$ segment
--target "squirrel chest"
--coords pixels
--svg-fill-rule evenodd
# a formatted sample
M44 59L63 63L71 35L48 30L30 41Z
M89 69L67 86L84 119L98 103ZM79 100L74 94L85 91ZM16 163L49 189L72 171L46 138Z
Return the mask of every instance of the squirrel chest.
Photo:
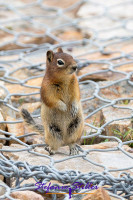
M75 82L72 78L72 80L69 84L63 83L59 83L53 84L53 91L55 91L55 95L59 96L57 97L59 98L66 104L69 106L71 104L72 98L74 94L74 92L77 92L75 91L71 92L71 91L74 86L74 82Z

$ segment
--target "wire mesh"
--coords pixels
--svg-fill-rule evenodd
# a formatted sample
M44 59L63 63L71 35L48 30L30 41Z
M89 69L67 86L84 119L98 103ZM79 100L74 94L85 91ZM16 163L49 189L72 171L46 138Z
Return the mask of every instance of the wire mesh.
M24 145L24 149L18 149L14 150L10 149L7 150L0 148L0 174L4 176L7 181L14 177L15 181L15 187L3 186L6 190L0 199L8 198L13 199L10 195L12 191L27 190L35 190L34 184L22 184L24 180L33 177L36 182L42 181L44 183L54 180L64 184L71 184L77 181L85 184L89 181L100 186L108 186L109 194L119 199L128 199L133 196L133 176L125 170L133 169L132 155L123 149L123 145L129 144L133 143L133 140L124 141L116 136L106 136L102 133L112 122L128 120L133 121L133 107L119 104L122 101L132 102L133 97L129 95L133 88L133 71L122 71L122 66L132 66L133 62L133 53L131 48L125 50L123 46L129 45L130 48L133 41L133 35L132 22L133 16L132 12L133 4L133 0L105 1L92 0L68 1L61 2L57 1L45 1L41 0L33 1L17 1L0 1L0 11L1 15L0 24L0 35L1 39L0 46L0 79L1 83L0 88L6 95L0 99L0 103L3 109L7 109L10 115L13 115L16 121L0 121L0 124L14 124L22 122L18 117L19 110L17 102L13 102L13 97L25 97L31 102L36 102L40 101L39 94L40 85L36 85L36 80L43 77L45 68L45 54L48 49L54 50L58 47L63 47L63 49L72 54L78 62L79 73L88 66L104 66L101 68L87 72L78 76L81 89L84 84L87 94L91 85L92 93L89 97L82 96L82 104L86 103L91 104L92 100L100 100L100 106L87 112L85 116L85 125L95 130L95 132L82 137L82 139L94 138L95 137L102 139L114 140L118 143L117 147L109 149L99 150L83 150L79 145L80 155L69 157L66 156L63 160L57 160L60 162L78 157L82 157L86 161L103 168L103 173L98 173L92 172L86 173L78 172L71 169L63 172L56 169L54 157L35 152L33 148L44 145L36 144L27 144L20 140L36 133L29 133L22 136L17 136L9 131L0 130L1 135L5 135L0 140L4 140L7 142L14 142ZM120 151L131 159L131 166L128 168L110 170L107 166L103 166L86 157L92 151L104 152L111 151ZM47 157L50 161L50 165L38 166L33 166L25 162L14 161L5 157L3 152L14 152L21 152L25 151L29 152L29 156L32 154L43 157ZM130 110L130 115L119 117L110 120L97 127L93 123L88 123L89 119L103 109L109 107L126 110ZM111 86L115 86L120 84L127 85L129 89L126 96L115 98L106 98L101 95L101 92L104 88L111 92ZM104 85L97 80L101 80L101 73L106 81L106 76L110 75L110 81ZM27 70L28 76L17 77L17 73L23 70ZM120 172L118 177L113 176L110 172L116 171ZM25 88L22 93L18 91L21 87ZM69 195L65 194L65 200L69 199ZM72 195L72 197L78 199L78 195ZM87 8L81 11L82 5ZM32 117L40 117L38 113ZM10 90L15 86L16 90ZM58 198L54 194L53 199ZM115 73L116 79L112 78ZM83 192L83 189L76 192ZM39 192L44 192L41 188ZM28 83L33 80L32 84Z

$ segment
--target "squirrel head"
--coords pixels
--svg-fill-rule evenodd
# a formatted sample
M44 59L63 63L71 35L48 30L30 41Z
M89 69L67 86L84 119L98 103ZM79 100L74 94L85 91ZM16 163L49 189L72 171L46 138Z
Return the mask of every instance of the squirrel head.
M51 74L52 76L52 73L56 74L56 72L58 76L61 75L69 75L73 74L76 70L77 68L77 64L76 62L71 55L68 54L63 52L62 48L58 48L57 52L55 53L52 51L51 50L47 51L46 56L46 62L47 72L48 70Z

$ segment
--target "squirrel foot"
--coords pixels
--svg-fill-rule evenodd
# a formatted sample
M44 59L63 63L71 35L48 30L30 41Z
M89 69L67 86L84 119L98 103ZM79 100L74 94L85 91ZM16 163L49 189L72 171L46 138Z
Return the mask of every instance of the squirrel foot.
M55 150L54 152L48 144L45 144L47 145L43 148L50 153L48 154L50 155L54 155L55 154Z
M71 144L70 146L69 144L70 154L68 155L72 156L80 154L79 153L78 146L77 148L76 144Z
M73 102L71 106L71 113L72 117L75 117L78 112L78 104L75 102Z

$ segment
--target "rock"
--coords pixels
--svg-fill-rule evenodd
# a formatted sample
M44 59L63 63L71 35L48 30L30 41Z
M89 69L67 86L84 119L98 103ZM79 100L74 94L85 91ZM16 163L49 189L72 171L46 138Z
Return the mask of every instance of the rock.
M113 18L118 19L123 19L121 20L128 18L132 18L133 16L133 11L132 13L133 7L133 5L131 3L127 3L126 5L125 3L123 7L122 3L120 6L119 4L114 7L111 9L110 9L109 13L112 17L113 15ZM125 12L125 10L128 10L128 12Z
M23 108L27 110L28 110L28 112L32 113L37 109L41 107L41 102L36 102L34 103L27 103L23 104L20 108L20 110Z
M0 87L0 99L4 99L6 96L6 94L3 88Z
M17 15L9 10L5 12L3 12L3 15L1 14L3 17L2 23L4 24L4 20L7 25L3 25L6 30L7 31L0 30L0 35L1 41L0 50L6 50L21 49L26 47L30 47L34 45L35 47L41 44L49 43L50 44L55 44L56 40L50 35L50 37L47 33L47 29L43 26L40 25L42 24L46 24L46 27L50 25L55 27L58 24L62 24L67 22L67 20L66 19L62 17L62 12L61 15L50 19L51 18L47 19L45 17L40 19L35 18L35 22L37 20L38 24L36 27L33 23L32 25L29 20L25 21L26 20L18 20L18 15ZM60 4L57 0L55 1L50 1L42 2L40 6L38 4L30 7L30 10L29 6L25 6L25 9L21 10L21 8L20 4L18 10L24 14L22 15L29 17L35 14L36 12L36 15L47 16L48 14L53 15L55 15L55 11L54 8L49 11L47 9L43 9L43 7L47 7L52 6L56 7L58 4L58 7L66 9L66 7L72 6L73 4L77 2L77 0L68 1L64 0L64 3L60 2ZM66 14L73 17L75 16L78 10L83 3L82 1L81 3L77 4L74 8L69 10ZM17 35L18 34L23 32L25 34L23 34L18 37L16 42L14 42L14 31ZM58 32L57 30L54 34L54 36L56 36ZM13 6L16 7L16 3L14 1ZM6 23L7 21L5 20L10 20L10 23ZM15 25L14 22L15 18L16 19L17 19ZM5 13L8 16L5 17ZM8 33L9 30L12 33ZM9 18L9 12L10 14L10 18ZM62 29L62 27L60 31L61 33ZM22 6L23 8L23 3ZM12 21L13 18L13 23Z
M95 64L90 64L85 67L83 67L79 72L78 70L78 74L80 81L91 80L98 81L102 81L104 82L109 81L113 81L124 78L125 76L121 74L113 72L113 73L109 71L107 72L103 72L108 69L108 66L105 64L97 64L93 63ZM108 59L115 56L114 55L114 54L107 55L103 55L99 53L97 53L90 55L90 54L83 57L85 60L85 58L89 60L89 59L94 60L97 58L98 60L98 58L102 60L103 59ZM132 64L123 64L116 68L117 70L129 73L130 72L132 72ZM99 70L103 70L104 71L102 72L98 73L94 73L99 71ZM123 81L122 83L119 84L123 84ZM89 75L87 74L90 73Z
M36 130L31 130L33 129L27 126L25 126L25 134L36 132L36 135L28 136L24 138L24 141L28 144L44 144L44 134L39 134L41 133L34 131Z
M99 189L89 192L91 193L87 195L83 198L80 199L84 200L116 200L119 198L115 198L111 196L110 197L107 190L106 190L102 187L99 188Z
M110 169L115 169L126 168L130 167L133 163L131 159L125 155L120 151L110 152L99 152L91 151L87 156L87 158L97 163L105 166ZM79 171L83 173L87 173L92 172L101 173L103 172L103 168L92 164L88 162L81 157L82 158L78 157L73 159L69 159L65 161L57 163L54 164L55 168L60 171L69 170L74 170ZM7 158L15 161L26 162L31 165L37 165L41 166L46 165L50 165L50 160L46 157L39 156L32 154L27 151L14 152L10 151L12 152L3 152L4 156ZM114 148L118 146L118 142L107 142L103 143L94 145L85 145L81 146L83 150L102 149L107 149ZM68 157L68 147L61 147L58 152L53 157L55 161L57 161ZM21 145L15 144L11 144L11 146L3 146L3 149L9 150L14 150L16 149L20 150L26 147ZM23 181L20 186L26 184L33 184L37 182L33 179L35 178L29 178ZM34 151L45 155L49 154L45 151L43 147L35 147ZM116 172L110 172L114 177L118 177L119 171L114 171ZM15 183L15 181L13 177L11 180L11 186L14 187ZM132 176L133 174L133 170L131 169L126 171L129 172ZM54 180L49 181L51 182L61 184ZM126 144L122 147L126 150L127 146L129 148Z
M23 123L16 123L14 124L7 124L8 133L9 132L14 133L16 137L19 136L25 135L24 134L24 127ZM7 116L6 121L11 121L15 122L17 120L9 116ZM11 143L16 143L16 141L14 140L12 140L8 143L13 144ZM24 138L19 139L23 141L24 141Z
M120 50L125 53L128 54L129 52L129 55L132 51L132 45L130 41L126 40L125 41L121 41L120 43L115 44L115 43L110 45L105 48L105 52L108 51L106 52L110 51L109 52L111 51L112 54L114 50L115 53L115 51L119 51ZM117 58L117 62L120 62L121 61L122 66L123 66L123 62L122 61L126 62L125 61L125 58L124 61L123 59L119 59L119 61ZM127 68L129 67L124 67L125 69L124 68L125 71L129 69ZM126 61L130 61L128 60L126 60ZM118 70L119 68L119 67L117 68ZM121 65L120 67L121 68ZM125 66L125 64L124 65Z
M57 7L57 4L59 8L64 8L65 9L71 7L72 5L77 3L77 0L65 0L62 2L63 1L54 0L48 1L50 0L46 0L44 4L45 5L56 7ZM74 17L77 13L80 8L83 4L83 2L81 2L81 3L74 7L72 10L68 11L67 12L67 16L68 14L72 17Z
M16 96L12 96L11 99L12 100L13 104L15 107L18 107L27 101L24 99L28 99L28 102L35 102L40 100L40 93L40 89L38 88L30 88L19 85L18 84L16 88L15 84L6 84L6 86L10 93L26 94L31 93L38 92L39 94L33 95L35 96L31 95L30 95L26 97L27 96L23 97L23 96L21 97L20 95ZM43 77L39 78L32 79L26 82L28 83L25 84L32 86L37 86L41 87L42 78Z
M132 135L133 129L131 132L130 128L132 128L132 124L131 119L119 120L118 120L117 119L125 117L130 117L131 115L131 110L125 109L120 109L111 107L107 107L107 108L102 109L103 119L104 117L104 122L106 123L112 120L114 120L116 119L117 121L115 121L111 123L105 127L105 131L107 136L115 136L119 137L122 141L132 140L133 136ZM127 133L127 134L125 137L124 135Z
M60 2L57 0L50 0L52 1L46 0L45 3L45 5L52 6L53 6L53 7L58 5L58 7L62 8L66 8L71 6L78 1L76 0L65 0L62 2L61 0Z
M48 36L45 36L43 35L44 33L43 29L41 32L42 32L42 36L41 33L39 38L39 36L37 37L33 36L35 37L28 36L24 37L26 36L21 36L19 40L19 42L21 42L23 44L38 44L38 45L43 43L47 43L54 44L55 40L54 42L54 38L53 40L52 38ZM31 33L33 31L31 28Z
M72 41L77 40L82 40L83 38L83 36L81 32L77 30L66 30L66 31L62 33L62 32L58 34L58 37L62 40L69 41L74 40Z
M100 90L99 95L103 98L112 99L110 100L114 99L121 98L133 97L133 87L130 85L125 81L121 82L117 84L114 84L111 86L104 88ZM114 83L111 81L102 81L98 83L100 87L104 87L108 85Z
M105 64L97 64L93 63L95 64L91 64L81 69L78 73L78 74L80 81L90 80L99 81L106 81L117 80L119 77L119 79L124 77L125 76L117 73L113 73L109 71L108 72L104 72L104 70L107 70L108 68L109 67ZM94 73L100 70L103 70L103 73L102 72L100 73ZM87 74L90 73L89 75Z
M4 176L2 175L0 175L0 180L3 181L4 181Z
M0 143L0 149L2 149L3 145L4 144Z
M120 52L113 52L113 51L109 54L102 54L101 52L97 52L89 54L81 55L80 58L81 58L93 61L98 60L106 60L117 57L121 55ZM101 69L105 69L100 65L99 68L101 66ZM85 51L86 47L86 45L84 48ZM81 52L81 54L84 53L86 52ZM105 51L106 53L106 49L105 47ZM84 51L82 49L80 50ZM80 47L82 48L84 47ZM76 55L76 52L75 53Z
M115 169L126 168L130 167L133 162L131 159L120 151L103 152L99 152L91 151L87 156L87 158L99 164L101 164L105 166L110 169ZM73 159L69 159L63 162L55 163L55 165L56 169L60 171L69 170L75 170L83 172L81 173L97 172L101 173L103 170L103 168L92 164L88 162L81 157L78 157ZM6 157L16 161L18 160L23 162L27 162L31 165L39 165L39 166L43 165L47 165L51 164L49 158L35 155L30 153L27 151L14 152L10 151L12 152L3 152L3 153ZM98 148L96 149L108 149L113 148L118 146L118 144L113 142L105 142L107 143L103 143L95 145L84 145L80 146L85 150ZM68 147L61 147L58 151L53 157L55 161L66 158L69 154L69 150ZM3 146L3 149L9 150L17 149L21 149L25 148L24 146L17 144L11 144L11 146ZM36 147L34 151L42 154L48 155L48 154L47 150L46 152L43 147ZM114 176L118 176L119 172L120 171L114 171L116 172L111 172ZM130 170L126 170L132 174L133 174L133 172L131 168Z
M99 107L99 103L102 103L103 105L103 102L100 102L98 99L94 98L96 99L82 102L82 106L84 114L85 119L88 115L89 114L94 111L97 107L98 105ZM94 87L92 86L95 86L91 83L87 83L89 84L84 84L80 85L80 91L82 100L83 99L85 99L93 96L94 91ZM100 127L103 123L102 116L101 117L102 113L100 110L99 112L98 112L92 116L86 119L85 122L86 123L88 123L96 127ZM89 135L96 132L96 130L86 125L84 127L84 132L83 134L84 136ZM94 138L89 138L91 139L84 139L80 142L83 144L93 144L91 143ZM92 142L95 143L96 141L96 137L95 140ZM98 140L97 141L98 143Z
M33 135L25 137L24 140L27 144L44 144L44 133L41 134L39 131L32 129L32 127L28 126L25 124L24 125L24 130L25 134L31 133L35 133L37 135ZM38 124L42 125L42 122L40 117L38 118L34 118L35 122Z
M13 110L8 108L6 105L3 104L0 106L3 117L6 122L7 115L8 116L12 116L10 117L16 118L16 112ZM10 100L10 105L12 105L11 101ZM7 128L7 125L6 126Z
M101 15L104 11L104 10L103 6L99 5L96 6L92 4L87 2L88 3L86 3L82 6L80 8L77 14L78 17L83 18L95 16L97 15Z
M6 92L3 88L4 87L0 87L0 99L2 99L2 100L6 97L7 93ZM0 86L5 86L4 82L2 81L0 81ZM3 77L4 73L0 72L0 77Z
M100 187L100 188L94 191L93 190L93 194L89 194L82 199L83 200L111 200L111 199L108 193L104 188Z
M131 37L131 33L129 31L122 27L121 27L117 29L113 29L111 30L106 32L106 30L104 33L104 31L99 34L99 37L102 39L108 39L112 37L115 37L118 33L119 37Z
M4 120L3 114L1 108L0 110L0 122L3 122ZM5 131L6 125L2 123L0 123L0 129L4 131Z
M1 138L0 140L0 148L2 148L2 144L5 144L6 143L6 140L4 138L6 138L4 134L0 133L0 138ZM1 130L5 131L6 128L6 125L2 123L0 123L0 128ZM3 122L4 121L4 119L2 114L2 110L0 109L0 122ZM1 143L3 143L1 144ZM2 138L3 138L3 139Z
M103 32L101 33L106 33L106 37L107 37L111 29L112 28L116 25L120 24L118 23L120 22L114 21L110 18L107 18L106 16L103 16L99 17L95 17L90 19L92 20L88 20L88 18L83 17L83 21L82 19L79 23L80 29L84 29L84 32L89 33L91 29L92 30L99 31L105 28L106 25L107 30L110 26L110 30L108 31L102 31L99 33ZM100 9L100 6L98 6L100 12L101 7Z
M41 195L36 193L32 191L27 190L25 191L18 191L11 193L11 197L16 199L16 198L20 200L30 200L28 199L37 200L44 200L44 199Z
M1 41L0 50L7 50L20 49L24 48L23 45L24 44L29 44L29 48L30 46L30 44L37 44L48 43L46 42L53 44L54 42L54 41L51 37L47 36L44 36L45 31L41 28L40 30L33 27L34 26L29 26L29 23L25 23L22 21L21 23L20 20L18 24L17 21L14 25L14 23L10 23L10 26L6 27L7 29L16 30L19 34L19 32L26 31L33 34L34 33L38 35L36 36L29 36L28 34L26 35L22 35L18 38L18 42L16 44L14 41L14 36L11 34L6 33L8 32L2 31L0 29L0 35Z
M127 116L131 116L131 111L126 109L120 109L109 107L103 109L87 119L84 121L86 122L93 125L94 126L99 127L108 121L122 117L123 117L123 111L126 117ZM122 82L100 90L99 94L102 98L107 99L114 100L112 99L123 98L132 97L133 95L133 91L132 86L131 86L125 81ZM120 121L116 121L108 125L105 129L107 131L106 135L114 135L114 134L112 130L114 129L122 131L120 132L125 132L129 130L128 127L132 127L131 124L131 120L124 120ZM94 111L98 108L105 105L105 103L97 98L88 101L82 102L82 105L85 117L92 113ZM81 86L80 85L81 93L81 98L83 99L92 97L94 92L94 87L92 83L88 83L90 84L85 84ZM121 101L117 102L117 106L131 107L132 109L133 105L132 101L126 100L125 101ZM84 131L84 135L87 135L91 133L95 133L96 131L88 126L85 126ZM101 81L97 83L100 87L104 87L114 82L111 81ZM82 140L82 144L91 144L92 140L93 139L86 139L86 141ZM96 137L93 142L100 142L101 140L96 141Z
M88 123L92 125L97 128L98 127L102 126L102 125L104 121L102 119L102 112L100 111L98 112L94 115L85 120L85 123ZM98 137L91 137L93 138L83 139L81 140L81 144L87 145L92 144L98 143L104 140ZM93 134L97 132L97 130L90 127L86 125L85 124L84 129L83 136L87 136ZM87 115L88 114L84 114L85 118ZM84 106L83 107L84 109Z
M6 84L6 86L10 93L30 93L37 92L40 90L37 88L30 88L19 85L18 84L16 88L15 84ZM41 86L42 81L42 77L40 78L38 78L32 79L28 81L27 82L26 84L30 86ZM15 98L19 98L19 94L18 96L12 97L12 99Z
M0 178L0 196L4 195L6 191L6 189L5 188L8 187ZM6 187L4 187L4 186L5 186Z

